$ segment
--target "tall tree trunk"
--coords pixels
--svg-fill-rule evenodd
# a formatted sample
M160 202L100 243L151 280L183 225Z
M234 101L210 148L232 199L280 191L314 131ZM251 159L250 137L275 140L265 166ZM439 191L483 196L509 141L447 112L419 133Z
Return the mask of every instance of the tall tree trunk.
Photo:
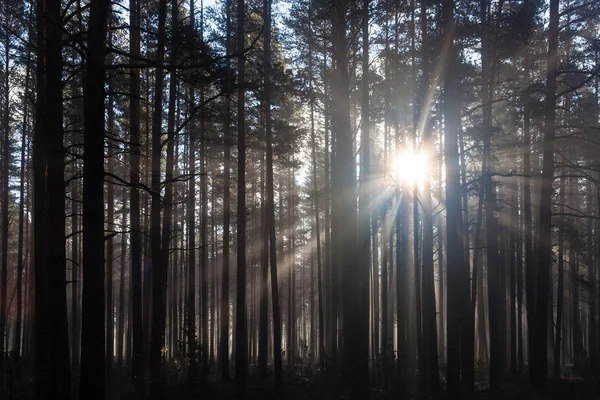
M550 11L547 66L543 153L543 165L541 181L539 225L537 241L538 253L537 288L535 310L535 328L534 332L536 337L534 358L531 363L531 377L533 382L539 385L545 384L547 377L547 360L546 341L548 325L548 298L551 263L552 242L551 221L552 211L551 201L553 189L555 128L557 64L559 10L559 0L550 0Z
M309 38L309 72L310 112L311 146L313 193L314 221L313 229L316 240L317 274L318 288L317 292L318 298L318 336L318 354L321 373L325 372L325 347L324 336L325 332L324 321L324 304L322 282L322 260L321 245L320 204L316 154L317 154L317 146L315 128L315 97L313 83L313 65L312 50L313 38ZM311 23L312 18L311 9L309 9L309 24ZM312 35L312 29L309 25L309 30Z
M45 335L50 331L50 357L51 379L54 386L49 397L68 398L71 393L71 385L67 317L65 255L65 195L64 172L63 120L62 93L62 30L59 24L53 24L46 29L46 63L47 85L46 89L47 113L45 122L47 139L46 168L47 180L46 184L48 221L47 240L47 262L45 266L48 270L47 290L45 300L49 307L40 311L49 313ZM47 1L47 19L60 22L61 8L60 1ZM100 343L100 357L103 358L103 339ZM103 226L101 221L98 229L102 232Z
M434 246L432 205L431 194L431 183L427 173L421 196L423 207L423 254L423 338L423 346L424 386L427 394L436 395L440 387L439 376L437 332L436 319L436 309L433 250ZM427 32L427 4L425 0L421 0L420 6L421 50L422 74L420 110L419 117L419 128L423 133L423 151L425 155L432 154L433 148L432 131L428 112L423 110L429 110L429 94L432 89L430 81L430 67L428 51L429 39Z
M527 337L528 365L531 365L534 359L535 345L535 338L534 334L535 326L534 318L535 312L535 299L536 301L535 286L536 266L533 260L532 212L531 199L531 182L530 178L531 172L531 143L530 120L532 101L526 96L523 112L523 201L522 200L524 227L524 253L525 281L526 291L525 295L527 316ZM524 62L524 74L525 82L529 85L529 77L531 66L530 56L526 55ZM533 371L529 368L530 378Z
M188 371L190 388L191 390L194 381L197 367L196 360L196 300L196 217L196 131L193 118L189 125L188 174L189 172L187 207L188 254L187 265L188 270L187 277L187 291L185 313L186 326L187 352L192 355ZM195 0L190 0L190 27L195 33ZM195 104L195 89L190 86L188 90L189 103L190 115ZM227 249L224 249L224 257L228 257ZM228 214L224 214L224 218L229 218Z
M34 367L36 383L36 397L40 399L52 399L57 393L51 375L51 360L50 351L52 344L47 330L49 320L47 299L48 295L48 273L46 259L48 216L46 209L46 153L47 149L46 136L46 126L47 110L46 101L48 97L46 91L46 61L47 46L45 39L45 0L36 0L36 102L35 125L32 156L33 166L33 213L34 227L33 231L34 257L34 271L32 275L34 283L31 291L34 297L34 303L30 310L35 308L34 319L34 340L35 350ZM63 398L68 398L67 393L61 393Z
M473 335L472 326L462 323L467 321L466 315L460 315L471 310L464 308L463 297L468 301L468 289L465 294L464 288L468 288L468 280L464 273L462 234L459 158L457 141L459 132L460 118L459 95L459 81L454 72L458 62L458 56L456 47L453 42L455 26L454 17L454 0L445 0L443 4L444 22L444 29L449 50L445 69L444 84L445 137L444 142L446 173L446 210L447 286L448 293L447 316L447 372L448 392L450 396L457 398L461 396L461 371L463 380L469 385L471 379L468 365L460 361L468 354L461 355L461 350L466 353L468 344L462 340Z
M235 356L236 363L235 368L236 392L241 396L246 393L246 385L248 357L247 350L248 346L247 339L246 298L246 201L246 150L245 127L245 58L244 54L245 44L245 0L237 0L237 29L238 77L237 100L238 104L237 116L238 122L237 126L238 132L238 192L237 215L237 269L236 323L235 336L236 341Z
M370 149L369 93L369 19L370 15L369 8L370 0L363 0L362 39L362 76L361 99L361 141L360 171L359 202L359 249L358 266L360 274L356 277L359 281L359 318L358 322L360 329L358 336L360 346L357 357L360 364L368 369L369 351L369 303L370 273L371 209L370 198L371 194ZM319 230L318 219L318 207L317 210L317 231ZM314 172L315 186L316 184L316 167ZM321 269L319 257L318 262L318 269ZM320 249L320 242L317 247ZM322 301L320 296L318 301Z
M105 295L106 297L105 312L106 321L105 325L106 333L105 363L106 371L106 376L109 378L112 368L114 349L114 309L113 286L114 252L114 236L113 231L115 230L114 219L114 184L110 181L106 181L106 202L107 206L106 219L107 221L105 231L109 231L105 240L106 256L105 285L106 287ZM106 113L107 117L107 130L110 134L114 134L115 113L114 110L114 96L109 94L108 101L108 105ZM107 154L107 174L114 174L114 163L113 159L114 155L113 146L109 144ZM113 92L114 88L113 79L110 79L108 85L108 91ZM109 33L109 45L112 41L112 33Z
M230 318L229 289L229 273L230 267L229 263L230 233L230 149L231 144L231 103L230 94L225 98L224 133L224 173L223 218L223 256L221 290L221 305L220 344L219 355L220 359L221 377L225 381L229 379L229 322ZM232 5L231 0L227 0L226 5L226 49L228 54L232 51L231 28ZM232 92L234 84L231 65L227 60L226 77L226 84Z
M150 237L151 241L152 285L152 309L150 355L150 379L152 396L158 398L163 391L164 379L162 360L162 348L164 347L165 331L164 301L165 297L166 275L167 266L165 262L168 258L164 256L164 244L161 240L160 218L161 210L161 166L163 95L165 44L165 32L167 5L167 0L160 0L158 14L158 40L156 61L157 65L155 77L154 104L152 120L151 195Z
M140 134L140 70L133 67L130 71L129 89L131 94L130 98L130 178L131 252L130 286L132 303L130 307L132 314L129 318L132 322L131 332L132 336L132 378L136 391L136 396L141 396L143 392L143 376L144 346L142 314L142 273L140 217L140 195L139 191L140 177L140 155L141 151ZM130 0L130 50L131 54L130 63L135 63L140 54L140 5L139 0Z
M83 282L80 399L103 399L105 391L105 359L104 355L105 331L98 328L98 320L104 316L104 153L104 115L105 45L109 0L99 0L91 3L90 10L86 66L84 82L84 151L83 218Z
M516 301L516 254L518 223L518 203L517 198L518 186L511 182L508 186L509 193L510 209L511 216L509 218L509 266L510 304L509 308L510 332L510 369L512 378L516 378L517 374L517 324L516 320L517 316Z
M173 173L175 161L174 157L175 139L175 125L177 98L177 80L175 67L178 55L178 47L177 40L173 40L177 37L179 5L175 0L172 2L171 13L171 51L170 60L172 68L169 79L169 93L167 123L167 129L165 185L165 192L163 210L163 219L161 239L162 263L164 282L165 289L163 293L164 297L161 306L160 314L166 321L166 317L168 306L170 292L174 286L169 278L175 265L170 263L171 253L171 236L173 221ZM166 340L166 322L164 328L165 343L163 347L169 346ZM164 357L168 356L166 352L163 352Z
M200 258L201 280L201 324L202 322L201 330L202 334L201 339L202 353L201 351L202 373L202 381L205 381L208 374L208 348L209 342L208 319L208 219L208 204L206 162L206 145L208 136L205 127L205 112L204 85L201 85L200 92L200 101L201 105L200 114L200 132L201 136L200 151L200 177L201 199L201 210L202 214L201 225L201 241ZM203 2L201 2L200 27L200 36L204 41L204 13Z
M268 340L269 323L268 308L268 276L269 254L269 233L267 229L267 214L265 197L265 159L264 154L261 154L260 166L261 196L261 214L260 223L261 229L256 237L260 247L259 251L256 252L260 254L260 280L259 291L260 295L259 304L259 318L258 341L258 367L260 378L264 381L267 376L268 349L269 345ZM252 291L253 296L255 291Z
M334 204L337 209L338 218L334 219L336 226L337 238L333 244L338 254L338 262L341 269L343 341L343 376L355 396L365 395L368 385L368 360L362 356L368 349L368 342L362 333L364 329L359 326L363 320L361 303L363 286L359 281L365 277L368 265L363 265L354 257L357 243L356 189L353 144L353 137L350 118L349 67L347 49L346 27L347 23L346 12L347 4L345 0L338 0L333 3L332 16L332 38L337 79L333 94L335 131L335 157L338 170L337 177L338 182L334 189Z
M587 223L587 261L589 292L589 304L588 331L588 352L590 364L590 369L594 374L597 370L597 343L596 320L596 298L597 294L596 287L596 274L594 264L593 233L593 225L594 221L592 217L594 214L594 208L592 200L593 196L593 186L591 180L588 184L588 212L589 217Z
M271 8L272 4L271 0L264 0L263 4L265 16L264 47L264 59L267 70L264 77L264 97L266 140L267 148L266 152L267 174L267 222L270 245L271 279L272 306L273 316L273 343L275 378L275 385L282 385L282 363L281 356L282 348L281 317L278 279L277 256L275 221L274 173L273 162L273 154L271 108L271 59ZM320 260L319 255L319 251L317 249L317 256Z
M499 284L500 274L499 270L498 241L498 223L494 211L496 207L496 190L493 180L490 166L491 162L490 154L492 130L492 112L491 101L493 97L491 83L493 78L491 59L490 25L488 12L489 8L489 0L481 0L482 39L482 92L483 114L484 144L484 158L487 162L486 169L481 172L484 176L486 235L486 243L488 299L488 311L490 346L490 385L495 390L499 387L503 373L501 360L504 349L501 345L501 331L504 327L500 325L500 291L504 290Z
M15 324L15 331L13 345L13 349L20 359L22 352L22 318L23 304L22 297L24 259L24 240L25 196L25 171L28 166L28 150L27 152L29 137L29 102L28 95L30 94L29 90L31 61L31 50L28 46L27 55L26 74L25 79L22 108L23 110L23 119L21 149L19 208L18 242L17 259L17 312ZM72 263L72 270L76 269L75 264ZM31 24L28 33L32 33ZM33 14L30 11L30 18Z
M559 200L561 213L559 225L558 250L558 276L557 299L557 308L556 331L554 347L554 363L553 374L555 379L560 379L560 369L561 361L560 354L562 335L563 313L564 289L564 242L565 220L564 215L565 205L565 177L561 177L560 184L560 196Z
M116 350L119 366L123 366L124 354L124 341L125 319L125 288L126 250L127 240L125 232L126 231L127 213L127 192L125 188L123 188L122 196L121 239L120 275L119 280L119 293L118 310L117 333L117 350Z
M2 172L2 220L0 224L2 228L0 250L0 380L4 375L5 342L3 339L7 330L7 292L8 270L9 203L9 167L11 155L10 150L10 71L10 36L6 33L4 45L4 89L3 102L4 107L2 119L4 130L4 134L0 141L2 145L2 150L0 153L2 156L2 164L1 168ZM9 19L8 10L8 3L4 3L4 8L5 20L7 24Z

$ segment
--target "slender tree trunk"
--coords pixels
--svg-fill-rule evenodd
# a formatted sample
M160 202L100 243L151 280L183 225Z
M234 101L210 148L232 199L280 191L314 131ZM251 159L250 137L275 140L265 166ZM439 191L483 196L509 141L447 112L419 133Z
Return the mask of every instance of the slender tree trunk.
M168 253L168 236L166 241L167 249L163 248L165 241L161 241L160 215L161 211L161 172L162 128L164 67L165 49L165 32L167 5L167 0L160 0L158 14L158 39L156 60L157 64L155 77L154 106L152 120L151 192L151 214L150 228L152 275L152 310L150 354L150 379L152 396L159 398L164 388L164 369L162 363L162 351L165 341L165 323L164 306L166 282L167 258L163 253ZM170 234L166 229L164 233Z
M33 284L31 290L34 297L34 303L30 310L34 308L34 329L35 363L36 395L38 399L52 399L56 393L51 374L51 362L50 349L52 345L47 329L49 320L47 299L48 295L48 273L46 260L48 216L46 209L46 153L47 149L46 136L47 103L45 58L47 51L47 45L45 39L45 0L36 0L36 7L36 103L35 126L32 157L33 167L33 210L34 228L33 233L34 255L34 263ZM69 397L66 393L61 393L64 400Z
M314 233L316 240L316 248L318 283L318 288L317 292L318 298L318 326L319 330L318 335L318 354L321 373L324 373L325 368L324 317L322 278L321 236L320 223L320 215L319 206L320 204L316 154L317 145L316 141L315 124L315 97L313 85L313 70L312 47L312 36L309 43L309 63L310 107L311 141L312 174L313 186L314 228ZM309 25L312 18L311 10L309 8ZM310 26L309 30L312 34L312 29ZM365 118L363 114L363 123Z
M106 219L107 221L105 231L109 231L105 240L106 268L105 272L106 288L105 293L106 299L105 310L106 324L105 322L106 336L105 361L106 373L106 377L110 378L112 367L114 351L114 309L113 286L114 252L114 236L113 231L115 230L114 219L114 185L109 181L105 182L106 190L106 202L107 206ZM114 122L115 117L114 106L114 96L110 94L108 98L107 117L107 129L110 134L114 133ZM113 147L109 145L106 156L107 160L107 174L114 174L113 160L114 154ZM112 92L114 89L113 79L110 79L108 85L108 91ZM112 33L108 33L109 38L107 42L112 43Z
M512 378L516 378L517 374L517 325L516 320L517 316L516 301L516 252L518 223L517 192L518 188L516 184L512 183L508 185L510 201L511 213L509 227L509 269L510 301L509 305L510 335L510 369Z
M201 247L200 251L201 287L201 315L202 331L201 342L202 350L201 354L202 370L202 381L205 381L208 374L208 348L209 342L208 319L208 220L208 206L206 161L206 145L208 136L206 132L205 125L204 86L201 84L200 93L200 100L202 107L200 110L200 131L201 135L200 152L200 179L202 215L201 224ZM204 11L203 4L201 1L200 30L200 37L204 39Z
M267 150L266 149L267 177L267 223L270 245L271 279L271 286L273 314L273 344L275 376L275 384L278 386L282 384L282 362L281 357L282 349L281 316L278 277L275 220L274 174L273 161L273 152L272 133L270 81L271 73L271 0L264 0L263 4L265 16L265 20L264 59L267 70L264 77L265 82L264 95L265 119ZM317 249L317 257L319 257L319 252Z
M122 367L124 358L124 343L125 321L125 278L127 246L127 238L125 233L127 220L127 192L125 188L123 188L122 197L121 238L121 248L120 267L119 288L118 316L117 327L117 357L118 365Z
M241 396L246 393L246 382L248 366L247 341L246 294L246 201L246 159L245 120L245 59L244 55L245 41L245 0L237 0L237 41L238 63L238 87L237 91L238 101L237 119L238 139L238 192L237 215L237 286L236 309L236 325L235 334L236 338L235 358L236 362L235 367L236 393Z
M28 46L27 55L26 73L22 106L23 110L23 119L21 149L20 181L19 202L18 248L17 253L17 280L16 284L17 290L17 312L15 324L15 331L13 345L13 349L20 359L22 352L21 337L22 339L22 318L23 304L22 297L23 277L24 239L25 197L25 171L27 167L28 157L27 151L29 138L29 102L28 95L29 93L31 52ZM72 269L76 269L75 264L72 263ZM31 34L32 30L30 27L29 31ZM72 285L76 285L73 281Z
M562 335L563 313L564 289L564 240L565 220L564 215L565 205L565 178L561 176L560 185L560 197L559 201L560 205L560 213L561 213L559 225L558 250L558 276L557 299L557 308L556 331L554 347L554 363L553 374L555 379L560 379L560 371L561 361L560 354Z
M473 334L468 325L463 325L461 314L467 311L463 306L462 298L466 295L468 301L468 290L464 293L464 287L468 282L463 271L464 267L463 260L464 253L461 236L462 226L458 145L457 141L459 132L460 120L459 93L459 81L453 72L457 61L457 51L453 41L455 25L454 18L454 0L445 0L443 5L445 33L447 37L449 50L445 69L444 88L445 138L444 142L446 173L446 223L447 269L448 273L447 286L448 290L447 319L447 369L448 394L454 398L461 397L461 371L463 381L470 385L470 377L468 365L461 361L466 354L461 355L461 344L465 353L467 344L462 341Z
M360 232L358 237L359 243L359 274L357 278L359 282L359 319L358 323L360 328L358 335L360 346L357 357L360 364L368 370L369 350L369 291L370 283L369 279L370 265L371 217L370 190L371 186L370 157L369 86L369 19L370 15L369 8L370 0L363 0L362 41L362 57L361 118L361 146L359 200L359 220ZM319 230L318 219L318 207L317 210L317 231ZM316 184L316 167L314 172L315 186ZM321 269L319 257L317 269ZM320 249L320 242L317 248Z
M9 208L9 167L11 155L10 150L10 71L10 36L6 33L4 45L4 91L3 100L4 104L3 117L4 134L0 142L2 145L2 164L1 168L2 172L2 220L0 224L2 228L0 250L0 356L0 380L4 375L5 342L3 339L8 327L7 300L8 264ZM8 3L4 3L4 13L7 24L9 19L8 8Z
M431 189L429 174L427 174L421 196L423 207L423 254L423 342L424 360L422 364L425 368L424 377L425 394L436 395L440 388L439 376L437 330L436 321L436 309L433 250L434 246ZM428 113L423 111L429 109L428 95L431 89L430 78L430 71L428 51L429 39L427 31L427 4L425 0L421 0L420 7L420 23L422 44L421 60L422 64L421 103L418 124L423 133L423 154L432 154L433 146L432 132Z
M265 197L265 159L264 154L261 154L260 168L261 192L261 215L260 222L261 228L259 234L255 235L257 243L260 243L260 280L259 291L260 295L259 304L259 320L258 343L258 367L260 378L264 381L267 376L268 349L269 345L268 340L269 323L268 308L268 276L269 254L269 233L267 229L267 214ZM252 290L253 296L255 291Z
M132 323L131 331L132 337L132 378L136 391L136 396L141 396L143 392L143 354L144 346L142 314L142 280L140 214L140 196L138 187L140 183L140 155L141 151L140 136L140 70L133 67L130 71L129 89L131 94L130 98L130 178L131 186L130 190L131 228L131 260L130 281L131 299L132 303L130 307L131 313L130 319ZM140 4L138 0L130 0L130 50L131 54L130 63L135 63L140 54Z
M597 294L596 287L596 274L594 266L593 233L593 219L591 218L594 214L594 209L593 204L590 200L588 203L588 213L589 217L587 223L587 261L589 292L589 306L588 329L588 352L590 363L590 369L594 374L597 370L597 343L596 320L596 298ZM593 188L591 180L588 184L588 199L593 199ZM554 363L558 363L556 359Z
M225 98L224 133L224 181L223 210L223 256L221 298L220 350L219 351L221 371L221 376L223 380L229 380L229 318L230 314L229 293L229 272L230 268L229 261L230 233L230 152L231 140L230 136L231 124L230 95ZM226 37L227 35L226 44L227 52L231 53L231 19L232 9L231 0L228 0L226 4ZM232 70L228 60L227 69L227 85L232 89L233 83Z
M557 62L559 10L559 0L550 0L550 13L548 41L547 74L545 108L543 152L543 165L541 181L539 227L537 240L538 252L537 288L535 310L535 350L534 357L530 365L532 381L539 385L544 385L547 378L547 359L546 342L548 323L548 296L551 265L551 254L552 250L551 217L552 213L551 200L553 189L554 156L555 129Z

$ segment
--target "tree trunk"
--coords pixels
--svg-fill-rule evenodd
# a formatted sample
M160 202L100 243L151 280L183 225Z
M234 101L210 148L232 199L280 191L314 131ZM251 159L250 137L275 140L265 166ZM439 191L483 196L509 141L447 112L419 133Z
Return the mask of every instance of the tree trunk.
M119 295L118 310L117 333L117 351L118 365L122 367L124 358L124 341L125 319L125 279L127 244L126 236L125 232L127 228L126 224L127 220L127 192L125 188L123 188L122 197L121 238L120 276L119 281Z
M273 340L275 383L278 386L282 384L282 362L281 358L282 348L281 317L278 279L277 256L275 221L274 174L273 161L273 152L272 133L270 81L271 77L271 0L264 0L263 4L265 16L264 47L264 59L267 70L264 77L264 97L266 137L267 151L266 150L267 176L267 223L270 245L271 279L271 284L273 320ZM317 249L317 257L319 257L319 252Z
M562 335L563 313L564 289L564 241L565 219L563 214L565 209L564 205L565 201L565 178L561 176L560 185L560 197L559 201L560 205L560 213L561 213L559 225L558 252L558 276L557 299L557 308L556 331L554 347L554 363L553 374L555 379L560 379L560 369L561 361L560 354Z
M164 306L166 283L167 257L163 254L169 250L164 248L165 242L161 242L160 216L161 212L161 168L163 93L165 46L165 25L167 6L167 0L160 0L158 14L158 39L156 60L157 64L155 77L154 104L152 123L151 187L152 191L151 196L150 236L151 242L152 300L152 309L150 355L150 373L151 393L154 398L160 397L164 387L164 370L162 360L162 351L165 341L165 323ZM168 248L168 236L166 242Z
M132 323L131 331L132 337L132 378L136 391L136 396L141 396L143 392L143 367L144 357L143 353L144 347L142 315L142 279L140 215L140 196L139 192L140 176L140 155L141 151L140 138L140 70L133 67L130 71L129 89L131 94L129 98L130 104L130 171L131 247L131 259L130 282L131 298L132 304L130 308L132 312L130 319ZM130 0L130 50L131 54L130 62L135 63L140 54L140 5L139 0Z
M201 280L201 308L201 343L202 381L204 382L208 375L208 346L209 342L208 319L208 219L208 204L206 168L206 145L208 136L205 127L204 85L201 85L200 92L200 100L201 104L200 115L200 132L201 136L200 151L200 177L201 199L201 210L202 214L201 225L201 241L200 258ZM204 24L204 15L203 4L201 1L200 30L200 37L204 38L203 30Z
M229 273L230 267L229 263L230 233L230 167L231 125L231 103L230 96L225 97L224 134L224 170L223 221L223 257L221 291L221 305L220 344L219 355L220 359L221 377L225 382L229 379L229 319L230 314L229 293ZM226 1L226 49L228 54L232 51L231 34L231 21L232 7L231 0ZM234 82L233 81L232 69L229 61L227 61L226 76L226 84L232 91Z
M105 331L98 328L98 320L104 317L104 189L104 117L105 43L109 5L108 0L98 0L91 4L89 22L87 61L84 82L84 151L83 218L83 283L80 399L103 399L105 391L105 359L104 355Z
M446 64L444 80L444 93L445 135L444 143L446 172L446 210L447 286L448 293L447 316L447 372L448 392L451 397L458 398L461 394L461 372L464 380L470 386L469 366L462 363L461 350L466 351L467 344L461 340L473 335L472 326L470 332L468 324L463 324L467 318L462 314L470 309L464 309L463 298L466 294L468 301L468 290L464 293L464 287L468 282L463 273L464 266L463 261L462 226L458 145L457 141L458 137L460 122L459 91L459 81L454 72L458 61L456 48L453 41L455 27L454 16L454 0L445 0L443 4L445 33L447 37L449 50Z
M106 246L106 264L105 277L106 289L105 294L106 298L105 311L106 321L105 325L106 333L106 347L105 358L106 376L109 377L112 369L114 350L114 309L113 286L114 252L114 238L113 231L115 230L114 219L114 186L111 181L107 180L106 184L106 202L107 206L106 219L107 223L105 229L108 233L105 240ZM107 129L109 133L114 133L115 125L114 98L113 94L108 96L107 121ZM107 160L107 174L114 174L113 159L114 155L113 146L109 144L106 156ZM108 91L113 93L114 89L113 79L110 79L108 85ZM111 43L112 33L108 33L109 38L107 42Z
M557 69L558 30L559 18L559 0L550 0L550 11L547 66L547 77L545 107L543 154L543 166L541 180L539 226L537 239L538 253L537 288L535 310L535 326L534 333L536 338L534 357L531 363L531 379L535 384L544 385L547 378L547 360L546 341L548 325L548 301L549 283L552 260L551 255L552 250L551 219L552 214L551 203L553 188L554 158L556 89Z
M434 246L431 189L429 174L427 173L421 196L423 207L422 227L423 233L423 257L423 345L424 387L427 394L434 396L438 393L440 387L439 376L436 316L435 282L434 277L434 259L433 250ZM427 32L427 4L425 0L421 0L420 7L420 17L422 45L421 60L422 64L421 103L421 110L429 110L428 93L432 90L430 81L429 48L429 38ZM423 154L432 154L433 148L432 131L428 113L421 111L419 117L419 129L423 129Z
M235 369L236 391L239 396L243 396L246 392L246 385L248 357L246 306L246 201L246 151L245 128L245 59L244 55L245 43L245 0L237 0L237 29L238 77L237 99L238 105L237 115L238 121L237 127L238 131L238 188L237 219L237 286L236 309L236 324L235 337L236 341L235 356Z
M17 313L15 323L15 331L13 345L13 350L16 351L16 355L20 358L22 353L22 313L23 309L22 292L23 283L24 233L25 203L25 171L28 166L28 150L27 152L29 137L29 102L28 95L29 93L31 52L28 46L27 55L26 73L22 106L23 110L23 119L21 149L20 181L19 202L19 213L17 263L17 280L16 284L17 290ZM75 265L72 263L72 270L76 269ZM31 25L28 33L32 32ZM30 18L33 14L30 11Z
M320 215L319 206L320 204L316 154L317 145L316 141L315 124L315 98L313 82L312 36L309 43L309 77L310 109L311 143L312 172L313 188L314 223L313 227L316 240L316 248L318 283L318 330L318 357L321 373L324 373L325 368L324 317L322 278L321 233L320 228ZM310 25L312 18L310 8L308 17ZM309 30L312 35L312 29L309 25ZM363 124L365 116L363 110Z

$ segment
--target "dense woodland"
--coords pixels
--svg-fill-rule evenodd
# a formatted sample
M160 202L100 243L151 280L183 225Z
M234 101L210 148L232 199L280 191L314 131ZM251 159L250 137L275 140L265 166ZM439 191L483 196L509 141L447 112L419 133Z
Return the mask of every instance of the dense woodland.
M600 4L595 0L288 0L3 0L0 8L0 398L4 399L283 398L460 398L521 390L565 399L600 395Z

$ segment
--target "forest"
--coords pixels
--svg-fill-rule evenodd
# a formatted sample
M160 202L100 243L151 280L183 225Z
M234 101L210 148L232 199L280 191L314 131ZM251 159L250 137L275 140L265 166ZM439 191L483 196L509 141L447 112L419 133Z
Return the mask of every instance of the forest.
M74 400L278 398L285 399L591 399L600 398L600 0L3 0L0 11L0 399Z

